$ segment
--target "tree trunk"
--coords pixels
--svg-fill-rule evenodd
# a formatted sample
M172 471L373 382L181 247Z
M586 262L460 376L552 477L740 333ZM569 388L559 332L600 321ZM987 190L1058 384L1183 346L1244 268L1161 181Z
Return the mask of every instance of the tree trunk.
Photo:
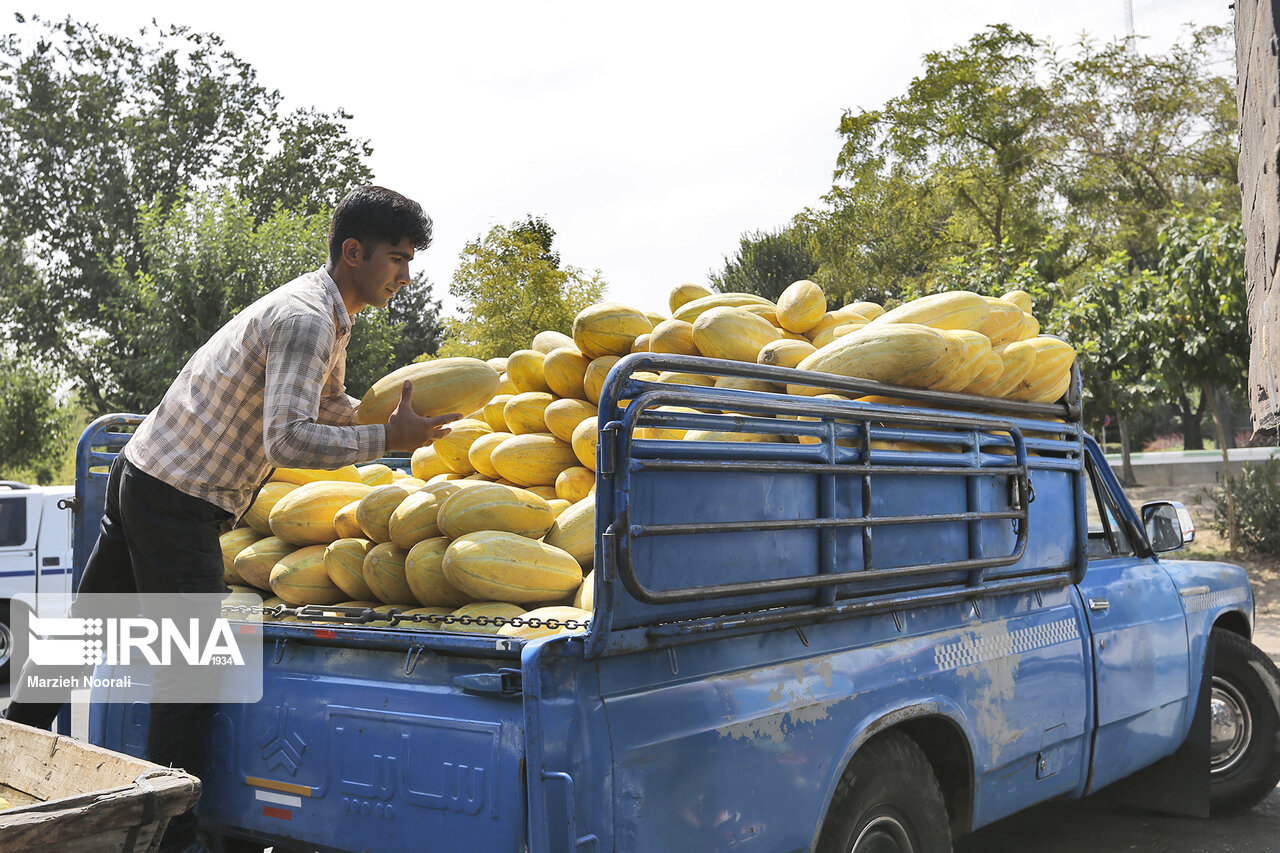
M1214 387L1213 392L1213 402L1222 418L1223 429L1227 448L1236 448L1233 407L1230 395L1220 388Z
M1122 416L1117 416L1117 423L1120 440L1121 456L1121 469L1119 478L1122 486L1131 487L1138 485L1131 463L1131 449L1128 422L1126 418Z
M1202 394L1208 399L1215 423L1222 460L1222 479L1227 505L1227 512L1229 552L1232 557L1236 554L1238 533L1229 459L1226 429L1213 388L1208 382L1201 382Z
M1182 423L1183 445L1184 450L1204 450L1203 439L1200 421L1203 410L1204 401L1202 396L1200 405L1193 409L1186 393L1179 393L1177 401Z

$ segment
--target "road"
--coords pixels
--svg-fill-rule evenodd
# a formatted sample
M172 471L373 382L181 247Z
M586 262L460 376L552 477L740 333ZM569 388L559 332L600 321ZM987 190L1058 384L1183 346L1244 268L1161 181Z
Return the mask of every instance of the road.
M1257 808L1242 816L1204 820L1159 816L1112 806L1099 799L1055 802L1034 808L984 828L960 840L955 847L956 853L1150 853L1275 853L1280 850L1280 789L1276 789Z

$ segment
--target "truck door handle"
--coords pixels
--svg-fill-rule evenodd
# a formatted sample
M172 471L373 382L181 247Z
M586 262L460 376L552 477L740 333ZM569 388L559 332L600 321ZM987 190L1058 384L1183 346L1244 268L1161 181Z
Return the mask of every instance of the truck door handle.
M1108 600L1104 598L1090 598L1088 601L1088 606L1091 611L1099 612L1109 610L1110 604Z

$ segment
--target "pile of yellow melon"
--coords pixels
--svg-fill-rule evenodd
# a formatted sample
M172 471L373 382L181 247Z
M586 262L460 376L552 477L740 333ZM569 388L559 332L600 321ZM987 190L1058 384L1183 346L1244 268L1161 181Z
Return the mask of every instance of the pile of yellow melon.
M538 624L550 620L586 623L592 608L597 408L606 374L622 356L634 352L683 354L793 368L915 387L1038 402L1056 402L1069 386L1075 351L1059 338L1041 335L1027 294L1017 290L997 299L963 291L926 296L889 310L864 301L832 310L816 283L798 280L775 302L747 293L714 294L699 285L681 284L670 292L670 318L614 303L593 304L575 318L571 336L547 330L504 359L442 358L404 366L375 383L360 404L361 423L385 423L407 378L413 385L413 408L423 415L463 412L448 436L413 453L410 475L375 464L332 471L278 470L261 491L240 526L222 536L226 581L271 593L268 603L361 606L438 618L420 626L528 637L569 630ZM645 374L651 381L849 399L820 387L694 374ZM776 436L656 428L638 430L637 437L679 440L784 440Z

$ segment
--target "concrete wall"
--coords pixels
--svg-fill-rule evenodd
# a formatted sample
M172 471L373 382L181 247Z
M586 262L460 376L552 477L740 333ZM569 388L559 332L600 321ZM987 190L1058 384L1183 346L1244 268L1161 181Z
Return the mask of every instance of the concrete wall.
M1190 485L1215 483L1220 477L1222 464L1220 451L1173 451L1131 454L1131 461L1135 477L1140 485ZM1255 448L1232 448L1228 453L1233 476L1238 476L1245 463L1259 464L1266 459L1274 456L1280 459L1280 448ZM1114 470L1120 472L1120 454L1108 454L1106 458Z

